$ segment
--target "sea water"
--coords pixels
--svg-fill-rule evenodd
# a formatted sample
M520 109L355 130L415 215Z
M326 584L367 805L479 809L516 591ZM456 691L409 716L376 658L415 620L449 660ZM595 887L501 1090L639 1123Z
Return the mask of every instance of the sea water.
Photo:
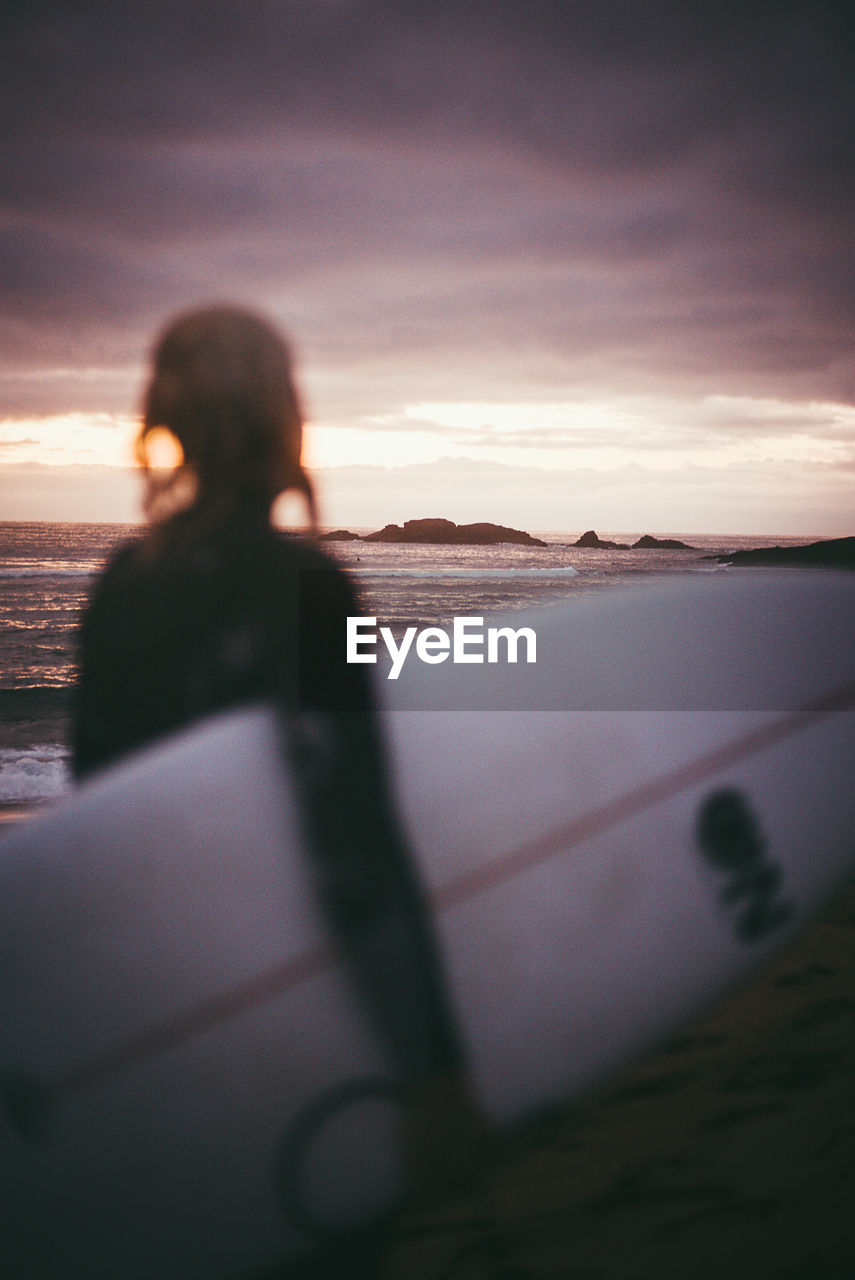
M76 640L80 617L95 580L111 551L121 542L139 534L139 525L0 522L0 821L62 796L68 789L70 695L76 675ZM705 557L753 546L794 543L811 539L747 538L685 535L681 539L694 547L691 551L582 549L572 545L580 533L540 533L548 546L439 546L357 542L325 544L352 575L360 594L360 609L400 636L408 626L444 625L459 616L487 616L496 612L536 607L635 581L641 588L664 572L714 572L719 566ZM601 537L631 545L640 535L603 533Z

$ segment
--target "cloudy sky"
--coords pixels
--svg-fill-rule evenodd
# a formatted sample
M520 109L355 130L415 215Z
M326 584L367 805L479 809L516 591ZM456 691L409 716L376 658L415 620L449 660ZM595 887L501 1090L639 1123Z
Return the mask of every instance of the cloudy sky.
M135 519L136 489L127 461L148 349L155 331L178 308L220 298L262 308L293 337L310 424L307 447L329 524L374 525L424 515L493 520L533 529L851 535L855 470L855 212L853 31L839 4L591 0L432 0L300 0L47 4L34 1L3 6L0 300L0 518Z

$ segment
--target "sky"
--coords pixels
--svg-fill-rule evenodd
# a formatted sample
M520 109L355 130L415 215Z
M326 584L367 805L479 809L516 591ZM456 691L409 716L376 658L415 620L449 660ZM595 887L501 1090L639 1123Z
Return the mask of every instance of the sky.
M251 306L270 316L292 340L307 414L306 457L317 481L323 524L365 527L424 516L491 521L532 529L840 536L854 533L855 433L855 96L853 20L839 3L519 0L284 0L5 5L0 20L0 185L0 519L138 519L138 486L129 461L152 338L177 310L220 299Z

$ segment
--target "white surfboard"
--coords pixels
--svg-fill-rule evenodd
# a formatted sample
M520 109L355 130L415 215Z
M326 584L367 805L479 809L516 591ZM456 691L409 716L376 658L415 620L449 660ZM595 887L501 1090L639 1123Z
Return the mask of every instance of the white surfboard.
M398 682L377 675L403 814L435 911L435 923L479 1101L497 1130L585 1088L667 1033L761 963L855 865L855 579L846 574L730 574L596 595L501 622L537 631L537 664L407 664ZM400 1090L339 968L309 891L294 796L279 767L274 716L259 706L215 719L113 769L0 843L0 1275L234 1278L297 1257L328 1232L358 1224L392 1206L407 1188L398 1148Z

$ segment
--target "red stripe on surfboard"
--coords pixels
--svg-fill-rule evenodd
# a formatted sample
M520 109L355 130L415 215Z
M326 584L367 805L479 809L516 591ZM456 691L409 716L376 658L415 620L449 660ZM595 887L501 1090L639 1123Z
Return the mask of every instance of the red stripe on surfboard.
M196 1035L201 1034L279 996L333 966L336 956L333 946L328 945L301 954L160 1023L69 1068L46 1085L52 1099L88 1089L125 1070L171 1049Z
M834 713L855 706L855 681L803 708L795 710L626 793L480 867L459 876L428 895L433 908L441 910L466 901L564 853L583 842L805 730ZM85 1091L176 1046L279 996L332 967L336 959L335 947L330 944L299 955L75 1065L42 1084L52 1101Z
M643 784L522 846L454 879L431 895L431 902L439 909L449 907L496 886L537 865L550 860L571 848L650 808L674 797L682 792L808 728L832 713L855 705L855 684L850 684L816 703L792 712L647 783Z

